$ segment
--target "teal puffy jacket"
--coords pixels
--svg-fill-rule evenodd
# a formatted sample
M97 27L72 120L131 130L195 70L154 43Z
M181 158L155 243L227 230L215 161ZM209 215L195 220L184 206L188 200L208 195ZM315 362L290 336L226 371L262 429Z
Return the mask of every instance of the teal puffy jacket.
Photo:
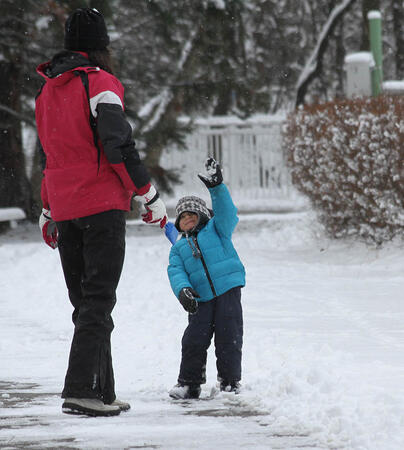
M214 215L198 233L187 238L183 235L171 249L169 258L168 275L172 289L177 298L182 288L191 286L200 296L199 301L207 301L226 292L232 288L245 285L245 269L233 245L231 238L238 221L237 210L226 187L223 183L215 187L209 189L212 201L212 207ZM201 257L194 257L199 253Z

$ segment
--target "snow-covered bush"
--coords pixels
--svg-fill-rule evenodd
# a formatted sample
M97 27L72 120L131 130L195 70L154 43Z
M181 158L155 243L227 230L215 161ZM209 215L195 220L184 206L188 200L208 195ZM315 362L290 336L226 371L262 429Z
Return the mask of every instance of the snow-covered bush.
M309 197L328 233L335 238L351 235L356 235L378 244L391 239L398 234L404 235L404 96L381 96L376 98L365 98L337 101L319 105L308 105L290 114L285 125L283 141L292 173L293 181L297 188Z

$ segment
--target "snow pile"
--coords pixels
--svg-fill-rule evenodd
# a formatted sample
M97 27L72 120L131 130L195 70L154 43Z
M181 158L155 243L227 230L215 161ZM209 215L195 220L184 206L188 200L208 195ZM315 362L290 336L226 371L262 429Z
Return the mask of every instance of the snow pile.
M404 155L404 98L396 96L349 100L305 107L290 116L286 126L284 144L288 154L294 182L299 189L307 195L318 212L320 219L331 236L340 237L351 235L358 235L369 241L380 243L391 239L398 234L403 234L404 227L403 214L404 174L402 166Z
M272 345L277 351L270 350L265 346L260 345L260 358L264 359L265 364L261 364L254 371L258 376L248 372L248 393L259 392L261 397L261 407L270 413L265 422L274 435L289 436L293 434L314 438L318 446L333 449L371 449L375 448L398 449L403 438L401 429L404 423L402 397L398 400L391 394L382 393L366 384L358 384L358 379L353 383L351 378L343 373L346 367L351 368L355 363L352 358L341 352L337 352L326 345L306 345L304 349L296 350L292 347L280 350L275 338Z
M25 219L26 217L25 213L24 212L21 208L13 207L5 208L1 207L0 210L0 222L5 221L11 221Z
M403 94L404 92L404 81L402 80L387 80L383 82L383 90L385 93L394 94Z

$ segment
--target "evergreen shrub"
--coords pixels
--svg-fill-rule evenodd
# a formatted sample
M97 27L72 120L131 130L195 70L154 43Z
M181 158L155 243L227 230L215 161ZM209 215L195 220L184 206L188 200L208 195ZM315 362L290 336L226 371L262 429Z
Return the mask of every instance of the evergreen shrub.
M404 236L404 96L380 96L375 98L346 99L322 104L304 106L289 115L284 130L283 142L292 174L293 181L299 190L308 196L326 230L330 236L337 238L353 235L359 236L369 242L380 244L398 235Z

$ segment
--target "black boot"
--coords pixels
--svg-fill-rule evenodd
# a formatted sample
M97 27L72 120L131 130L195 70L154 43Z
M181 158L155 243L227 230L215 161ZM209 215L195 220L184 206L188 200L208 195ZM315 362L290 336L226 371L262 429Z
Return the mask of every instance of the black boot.
M234 392L235 394L239 394L241 389L241 385L240 384L238 381L234 381L230 382L223 380L221 380L220 383L220 391L227 392Z
M201 392L201 390L200 385L187 385L179 383L173 387L169 392L169 396L174 399L198 399Z

